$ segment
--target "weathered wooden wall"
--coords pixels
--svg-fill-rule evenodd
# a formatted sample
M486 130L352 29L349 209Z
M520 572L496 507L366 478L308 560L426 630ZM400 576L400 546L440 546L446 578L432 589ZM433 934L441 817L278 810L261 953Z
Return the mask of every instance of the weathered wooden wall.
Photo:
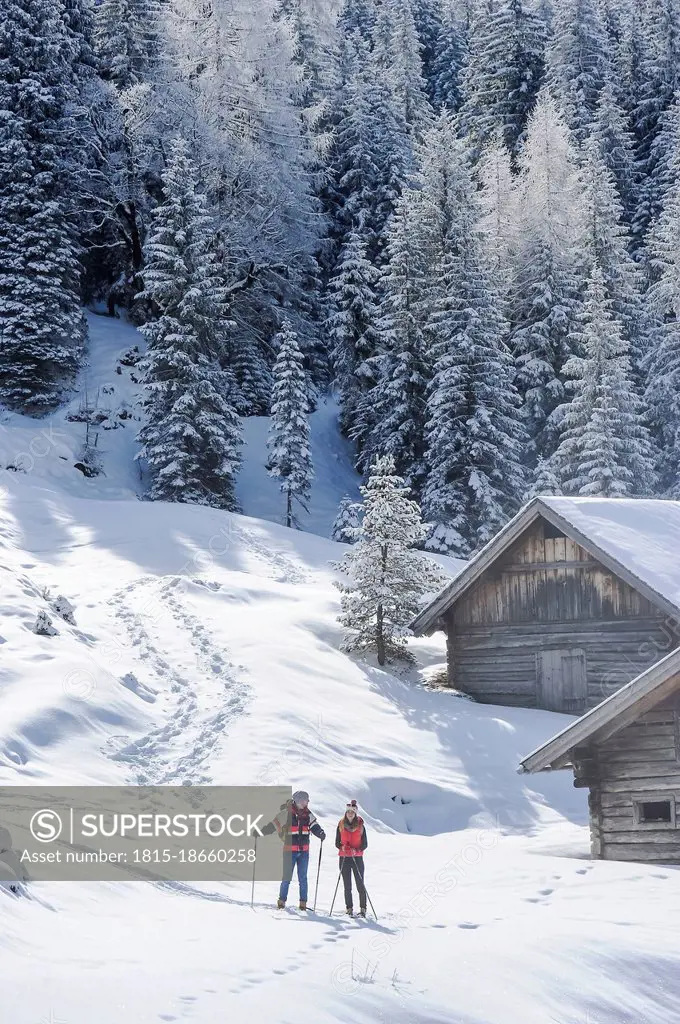
M589 783L592 853L594 857L617 860L680 863L680 763L679 700L677 696L648 713L591 751L591 759L576 764L577 785ZM635 802L640 797L647 799L670 799L676 807L676 825L641 824L636 821Z
M487 702L547 707L577 714L601 701L679 644L678 627L633 588L610 572L577 544L564 536L552 536L556 531L540 520L461 598L447 616L449 683ZM573 692L564 693L561 700L540 681L550 660L545 653L560 651L566 665L583 664L584 683Z

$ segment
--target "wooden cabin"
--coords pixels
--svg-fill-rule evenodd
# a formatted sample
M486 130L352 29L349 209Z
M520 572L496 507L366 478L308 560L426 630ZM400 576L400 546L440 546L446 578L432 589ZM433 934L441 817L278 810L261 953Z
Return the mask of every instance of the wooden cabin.
M530 773L572 767L575 777L574 786L588 788L592 857L601 859L680 864L680 650L675 650L523 760L519 771Z
M655 500L543 497L532 500L415 619L411 627L418 636L440 629L447 633L448 684L483 702L534 707L577 714L595 706L680 643L680 502Z

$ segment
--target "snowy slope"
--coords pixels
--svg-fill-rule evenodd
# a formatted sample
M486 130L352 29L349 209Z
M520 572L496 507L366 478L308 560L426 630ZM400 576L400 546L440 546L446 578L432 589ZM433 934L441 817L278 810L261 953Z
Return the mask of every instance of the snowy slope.
M341 654L332 565L344 551L321 536L282 528L276 486L262 470L266 420L246 423L247 450L239 497L253 519L200 508L139 502L134 453L136 387L130 367L115 370L120 353L140 341L137 332L125 325L93 316L91 362L79 385L109 401L112 420L124 408L121 428L100 432L106 476L88 480L76 470L84 426L67 418L81 406L81 394L48 422L5 415L0 433L0 466L22 464L25 472L0 470L0 783L280 783L309 788L319 819L331 833L349 795L357 797L370 831L366 881L380 920L361 924L327 915L338 874L329 843L322 864L318 915L273 912L276 884L258 884L253 913L248 885L43 884L31 886L31 900L0 890L1 1024L149 1024L163 1020L221 1024L233 1018L296 1024L303 1013L316 1023L391 1024L668 1024L677 1012L680 939L668 923L680 909L680 874L674 870L589 862L585 794L573 788L569 773L527 777L516 774L518 760L568 721L552 713L481 706L420 684L445 659L441 637L414 642L419 669L393 673ZM339 498L356 483L329 404L320 406L312 425L318 471L308 528L326 535ZM38 611L50 612L60 633L47 639L31 632ZM76 627L58 619L51 606L59 593L75 605Z
M13 782L285 782L310 788L315 810L330 831L350 794L358 797L371 833L366 876L380 922L360 924L326 916L336 879L335 860L327 849L320 884L320 914L304 919L270 910L277 886L259 884L253 914L248 886L40 885L31 901L0 893L0 958L4 1019L19 1024L49 1020L80 1024L184 1020L220 1024L234 1016L293 1024L306 1006L318 1024L351 1020L496 1024L574 1022L668 1024L677 999L680 940L664 924L680 905L680 878L674 870L589 862L584 797L566 774L527 778L515 774L518 757L552 734L565 720L549 713L484 707L418 686L415 675L396 675L345 657L338 649L337 604L329 562L341 555L341 546L268 523L200 508L88 500L3 472L0 520L0 658L0 780ZM49 602L45 589L64 594L75 604L77 627L59 621L59 636L43 639L29 631L36 613ZM443 660L440 640L417 644L421 667Z
M89 313L88 322L90 340L87 364L80 374L71 400L50 416L37 420L0 410L0 470L12 466L18 476L51 483L75 496L111 499L131 498L143 494L144 486L135 457L139 447L135 439L139 426L139 391L134 368L120 363L120 357L136 347L144 350L143 336L127 322ZM338 409L332 398L321 398L317 409L310 417L314 476L309 516L300 510L298 518L302 529L328 537L340 502L345 493L359 501L359 478L353 469L350 448L340 434L337 422ZM237 498L246 514L280 523L285 521L285 501L278 484L266 471L268 417L252 417L243 421L244 436L243 465L237 481ZM85 436L85 423L71 418L80 416L85 399L96 408L103 421L95 430L104 473L96 478L87 478L74 466L80 459Z

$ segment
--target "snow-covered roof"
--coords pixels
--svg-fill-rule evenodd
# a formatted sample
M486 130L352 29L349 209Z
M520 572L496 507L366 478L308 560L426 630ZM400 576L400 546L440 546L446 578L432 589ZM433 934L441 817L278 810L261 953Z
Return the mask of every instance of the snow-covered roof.
M466 566L463 571L413 620L412 627L416 634L427 633L436 628L439 619L499 556L539 517L545 518L588 551L608 568L669 614L680 616L680 502L654 499L616 499L565 497L538 497L529 502Z
M668 696L680 686L680 649L676 649L560 732L521 761L519 772L530 773L565 767L570 763L574 749L594 740L603 741L622 729Z

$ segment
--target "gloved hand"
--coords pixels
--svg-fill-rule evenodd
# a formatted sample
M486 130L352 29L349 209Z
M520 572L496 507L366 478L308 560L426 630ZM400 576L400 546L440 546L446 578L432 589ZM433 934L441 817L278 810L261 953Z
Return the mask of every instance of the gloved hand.
M347 844L343 844L342 850L343 854L347 856L351 856L353 852L351 847Z
M319 838L322 843L326 838L326 833L322 830L320 830L319 834Z

